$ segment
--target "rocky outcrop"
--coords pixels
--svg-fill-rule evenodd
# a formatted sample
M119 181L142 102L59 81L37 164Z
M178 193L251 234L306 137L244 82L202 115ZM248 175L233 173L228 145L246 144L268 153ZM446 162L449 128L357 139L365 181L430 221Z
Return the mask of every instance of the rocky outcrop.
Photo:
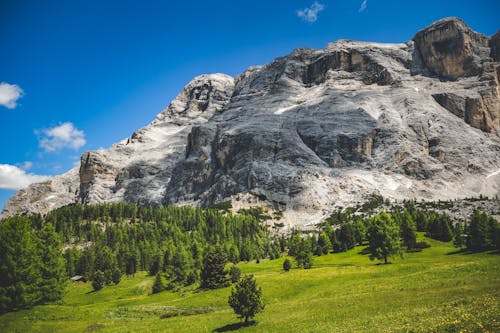
M497 62L500 62L500 30L492 36L489 42L489 45L491 50L490 55L493 60Z
M323 50L299 49L264 66L252 67L234 79L222 74L200 76L191 81L166 109L150 124L108 149L84 153L82 157L78 177L73 185L76 192L67 201L89 203L125 201L149 204L209 205L219 201L232 200L234 208L264 203L284 212L284 223L305 224L319 221L335 207L352 204L375 192L390 198L445 199L482 195L500 195L499 63L496 57L496 41L474 32L461 20L452 18L439 21L418 33L412 42L398 44L384 44L342 40L329 44ZM12 201L19 203L36 194L32 184L23 198ZM25 204L22 212L39 211L37 207ZM15 213L16 209L9 209L5 215ZM66 189L61 187L61 198Z
M427 68L439 77L450 80L455 80L464 76L472 76L480 74L482 68L481 61L489 56L488 39L484 36L471 30L464 21L458 18L445 18L434 23L430 26L418 32L413 38Z
M10 199L3 209L0 218L21 214L39 213L44 214L54 209L77 202L79 190L79 177L78 168L74 168L64 174L53 177L51 179L38 183L32 184L25 188L20 190L13 196Z

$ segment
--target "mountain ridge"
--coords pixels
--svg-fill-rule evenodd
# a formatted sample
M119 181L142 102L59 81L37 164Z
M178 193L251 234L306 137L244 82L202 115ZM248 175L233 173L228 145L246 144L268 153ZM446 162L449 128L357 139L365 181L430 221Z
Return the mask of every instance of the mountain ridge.
M217 202L231 200L235 209L263 203L283 212L287 224L317 223L335 207L353 204L374 192L395 199L448 199L479 195L500 195L500 33L489 38L471 30L460 18L444 18L421 30L408 43L388 44L340 40L329 44L322 50L298 49L263 66L251 67L235 78L222 74L201 75L190 81L177 97L148 125L106 150L84 152L79 168L19 191L5 206L2 217L20 213L44 212L74 202L91 203L124 201L158 205L163 204L209 205Z

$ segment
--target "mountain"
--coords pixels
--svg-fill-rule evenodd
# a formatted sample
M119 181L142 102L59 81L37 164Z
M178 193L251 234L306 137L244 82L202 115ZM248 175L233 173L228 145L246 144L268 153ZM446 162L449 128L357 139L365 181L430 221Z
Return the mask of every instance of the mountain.
M480 195L494 196L500 194L500 31L489 38L470 29L460 18L445 18L420 31L408 43L388 44L338 40L321 50L299 49L264 66L251 67L235 78L222 74L202 75L189 82L180 94L150 124L106 150L91 151L83 153L79 167L41 183L33 184L14 195L3 209L2 217L20 213L44 212L74 202L91 203L124 201L145 204L209 205L217 202L231 200L234 208L265 204L284 212L285 221L290 224L304 224L318 222L336 207L353 204L374 193L395 199L412 198L430 200L460 198Z

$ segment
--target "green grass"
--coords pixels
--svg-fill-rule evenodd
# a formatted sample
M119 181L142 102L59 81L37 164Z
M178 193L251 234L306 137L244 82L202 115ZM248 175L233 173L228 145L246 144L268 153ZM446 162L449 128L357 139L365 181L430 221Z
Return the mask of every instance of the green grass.
M433 246L418 253L405 254L404 259L394 259L391 265L378 265L359 253L362 246L345 253L314 257L314 267L310 270L294 269L286 273L281 270L283 259L239 264L242 272L254 274L263 290L266 306L265 311L256 317L256 326L239 327L237 318L227 304L230 288L201 292L191 287L177 292L168 291L153 295L149 295L154 278L141 273L123 279L119 285L106 287L98 292L91 292L91 284L69 283L66 295L60 304L46 305L0 316L0 332L211 332L237 329L244 332L500 332L500 255L493 253L470 254L456 253L452 245L426 239Z

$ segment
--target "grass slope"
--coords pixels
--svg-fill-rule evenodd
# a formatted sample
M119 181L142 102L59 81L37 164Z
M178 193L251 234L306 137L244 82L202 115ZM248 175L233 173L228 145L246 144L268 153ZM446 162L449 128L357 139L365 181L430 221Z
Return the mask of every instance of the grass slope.
M281 270L283 259L239 264L244 273L253 273L263 290L266 306L265 311L256 317L257 325L242 327L227 304L230 288L208 291L199 291L192 289L149 295L154 278L141 273L131 277L125 277L119 285L106 287L98 292L92 292L90 284L73 283L68 285L67 294L60 304L46 305L0 316L0 331L5 332L198 332L228 331L249 332L500 332L500 255L491 253L472 254L454 253L452 245L426 239L433 246L419 253L406 254L404 259L396 259L391 265L378 265L359 253L362 246L342 254L332 254L314 258L314 266L311 270L294 269L286 273Z

